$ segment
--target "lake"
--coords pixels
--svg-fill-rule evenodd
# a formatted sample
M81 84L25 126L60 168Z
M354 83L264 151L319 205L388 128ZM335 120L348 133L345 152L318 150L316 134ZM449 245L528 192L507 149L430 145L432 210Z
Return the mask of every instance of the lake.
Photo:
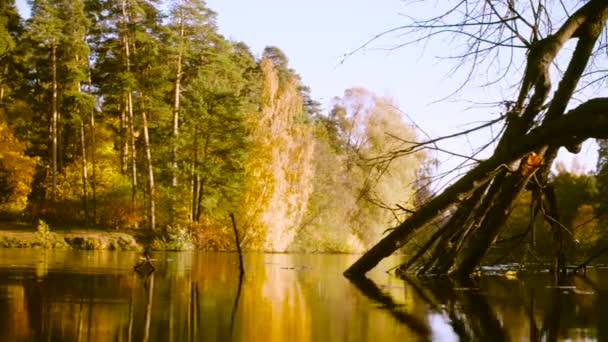
M568 277L557 287L546 273L504 275L499 269L494 274L459 283L443 279L401 280L382 271L398 264L398 258L389 259L365 278L352 283L340 273L358 257L353 255L245 254L245 275L239 287L238 255L229 253L180 252L152 254L156 271L149 277L140 277L132 269L141 256L137 253L104 251L86 252L24 249L0 249L0 341L367 341L386 341L531 340L608 340L608 269L598 268L588 269L587 276Z

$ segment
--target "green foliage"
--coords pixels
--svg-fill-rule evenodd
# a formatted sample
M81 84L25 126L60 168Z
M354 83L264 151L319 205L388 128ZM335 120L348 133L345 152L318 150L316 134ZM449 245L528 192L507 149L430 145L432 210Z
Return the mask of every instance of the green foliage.
M62 238L56 234L50 231L48 224L42 220L39 220L36 228L37 230L35 240L32 246L38 246L46 249L59 248L65 248L66 244Z
M589 174L580 174L569 172L562 166L558 164L557 168L558 172L552 179L558 201L560 217L560 221L566 226L571 227L574 219L577 215L579 207L583 205L593 205L598 194L595 177Z
M582 249L590 249L597 246L600 241L605 241L608 237L608 233L605 228L601 226L600 221L594 211L595 211L593 206L589 204L582 204L577 208L577 212L572 223L574 237Z
M20 37L22 33L21 19L16 9L13 1L4 1L0 3L0 103L4 103L13 87L17 86L19 79L18 73L16 72L17 66L17 62L16 52Z
M556 168L558 172L551 177L557 201L559 218L544 219L542 210L534 221L535 243L534 253L538 256L548 258L552 252L552 232L547 220L558 219L564 230L564 242L570 258L574 257L582 252L588 252L598 245L605 244L608 240L608 236L603 226L601 217L598 213L598 209L605 200L598 191L595 175L582 173L575 167L571 170L567 170L563 164L558 163ZM530 236L525 236L531 219L531 191L521 193L514 203L512 210L507 222L508 229L501 233L499 240L510 241L498 247L506 253L506 249L520 250L524 252L523 248L530 240ZM524 255L518 253L512 255Z
M194 245L209 249L234 249L234 238L227 214L236 212L244 248L278 251L289 249L343 252L363 249L389 225L403 218L403 212L382 208L411 207L412 185L424 156L414 155L378 163L370 162L406 145L398 139L415 140L414 130L404 122L392 101L360 88L349 89L326 116L294 70L289 67L287 55L277 47L267 47L258 61L244 43L229 41L218 33L215 13L201 0L171 1L165 8L150 0L32 0L32 15L22 26L12 4L0 6L0 51L0 94L11 94L1 99L6 127L0 125L0 211L22 212L27 204L29 218L43 218L52 224L95 225L113 229L144 228L154 215L158 226L164 227L153 244L157 249L191 249ZM89 236L68 236L66 242L76 249L121 248L120 242L110 242ZM50 158L56 137L57 163ZM52 129L54 117L58 119L56 131Z
M193 237L189 229L179 226L174 227L167 227L167 236L165 239L155 238L151 244L151 248L155 250L182 251L188 251L194 249Z

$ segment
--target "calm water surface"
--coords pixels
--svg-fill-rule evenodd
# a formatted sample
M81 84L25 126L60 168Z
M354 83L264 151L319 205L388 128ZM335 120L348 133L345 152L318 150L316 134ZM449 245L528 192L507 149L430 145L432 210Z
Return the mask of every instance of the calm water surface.
M0 249L0 341L357 341L411 341L506 340L518 341L589 340L608 341L608 270L598 268L589 270L586 277L570 277L556 287L546 274L486 276L463 284L445 280L403 281L379 271L371 272L368 278L352 283L340 274L357 256L326 255L246 254L246 273L239 290L239 275L236 255L228 253L158 253L153 255L158 270L145 279L132 272L140 254L125 252L85 252ZM381 270L397 264L396 258L381 266Z

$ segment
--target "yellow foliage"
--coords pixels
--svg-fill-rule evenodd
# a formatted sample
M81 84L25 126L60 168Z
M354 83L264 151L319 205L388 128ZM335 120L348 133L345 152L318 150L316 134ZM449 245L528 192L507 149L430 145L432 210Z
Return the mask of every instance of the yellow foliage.
M272 62L265 58L261 63L264 79L261 110L253 116L250 124L252 128L253 147L245 167L247 188L243 197L243 211L239 216L245 222L243 240L250 248L262 248L269 251L284 251L296 235L296 228L304 214L312 188L312 180L314 173L312 162L312 155L314 147L312 127L298 119L303 115L303 104L296 75L292 75L282 82Z
M4 123L0 123L0 212L9 213L17 213L25 209L27 202L27 197L31 191L31 184L34 175L36 159L25 155L26 144L18 140Z
M533 152L531 152L525 159L521 167L521 173L523 177L525 177L532 173L542 165L542 157Z

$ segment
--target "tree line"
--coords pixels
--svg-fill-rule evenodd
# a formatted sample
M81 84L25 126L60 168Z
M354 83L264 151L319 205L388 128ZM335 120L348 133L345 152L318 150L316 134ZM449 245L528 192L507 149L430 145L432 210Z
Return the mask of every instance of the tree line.
M297 250L360 251L379 238L386 227L403 219L414 205L417 180L426 157L422 152L390 162L377 163L375 157L395 148L404 148L417 139L415 129L404 121L394 101L361 88L350 89L334 100L330 110L324 113L278 47L269 47L257 58L245 43L229 40L218 33L215 14L202 0L173 0L166 8L152 0L31 0L31 17L21 19L12 0L0 4L0 201L0 213L4 219L43 219L55 225L81 225L121 229L139 229L161 237L162 244L185 237L208 249L233 249L229 213L236 215L244 248L274 251Z

